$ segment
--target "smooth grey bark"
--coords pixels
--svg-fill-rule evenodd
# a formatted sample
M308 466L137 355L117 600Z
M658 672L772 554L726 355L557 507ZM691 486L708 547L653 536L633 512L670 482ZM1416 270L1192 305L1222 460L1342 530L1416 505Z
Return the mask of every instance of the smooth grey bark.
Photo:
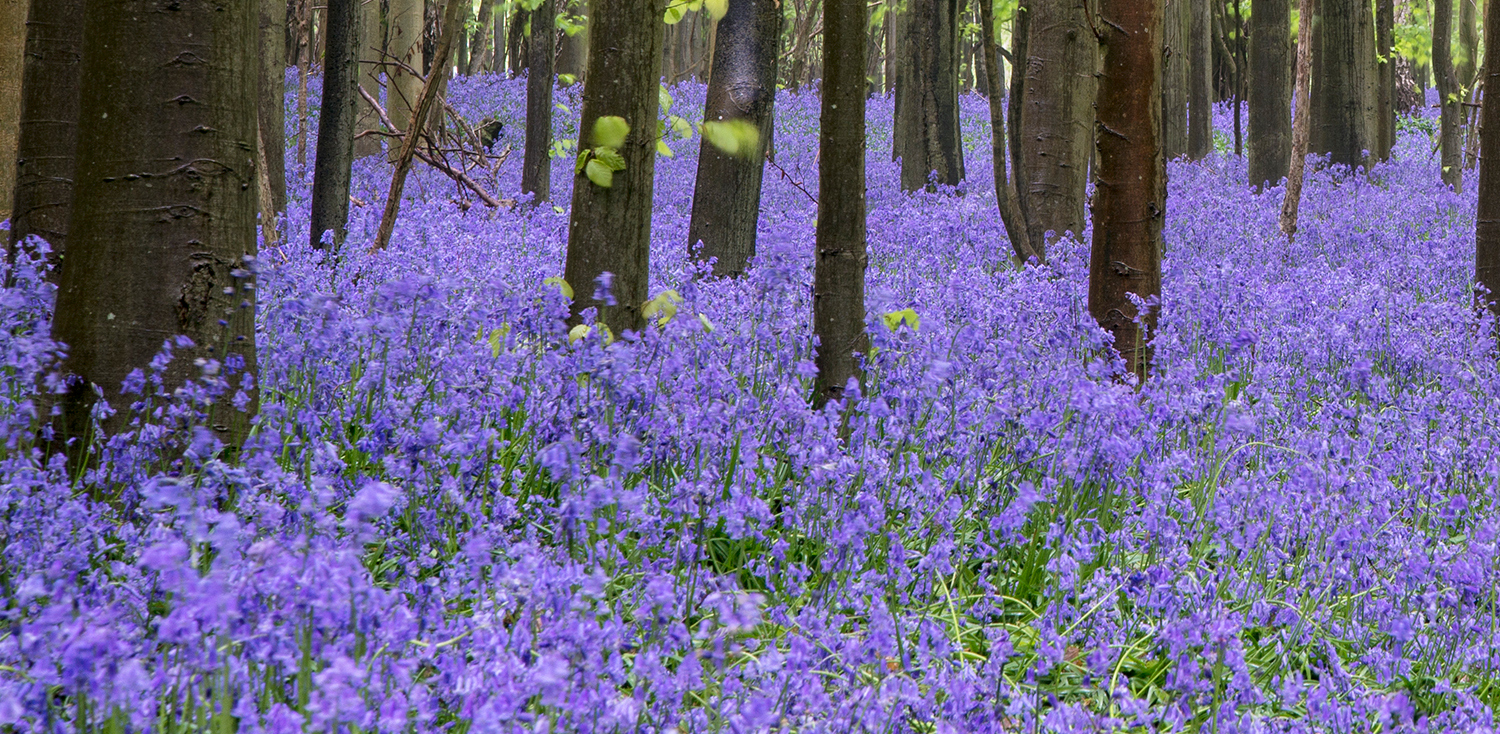
M1191 61L1188 46L1188 13L1190 0L1164 0L1163 31L1162 118L1162 144L1164 156L1170 160L1186 155L1188 130L1188 71Z
M359 71L359 87L374 99L381 100L381 74L385 59L383 54L385 45L380 6L380 0L361 0L361 14L358 47ZM382 154L382 139L377 133L382 131L379 113L360 96L356 103L358 107L358 119L356 123L355 158L362 158Z
M1213 152L1213 123L1212 119L1213 85L1212 51L1213 45L1212 0L1183 0L1189 5L1188 46L1189 55L1188 72L1188 124L1187 157L1192 160L1201 160Z
M26 34L16 172L9 244L12 253L27 235L39 236L51 245L52 280L56 281L67 244L75 175L85 0L47 0L32 3Z
M1453 65L1451 48L1452 22L1452 0L1433 0L1433 15L1432 65L1440 101L1440 143L1441 179L1458 193L1462 186L1462 169L1461 108L1462 98Z
M403 133L409 131L414 106L423 85L423 78L411 71L423 69L424 63L422 41L424 18L424 3L420 0L389 0L387 51L400 64L389 67L386 108L392 123ZM399 145L390 145L387 152L389 160L394 164L399 154Z
M258 120L261 127L266 133L264 140L266 147L266 172L273 201L273 210L278 214L286 211L287 182L285 163L286 138L285 131L285 80L286 62L285 53L286 3L282 0L259 0L259 52L260 56Z
M544 0L532 14L527 79L526 134L521 188L523 192L534 194L533 201L539 203L550 199L552 119L555 56L553 52L555 33L551 23L546 20L555 17L555 0Z
M617 0L592 6L589 62L580 123L580 149L595 147L593 136L596 121L605 116L621 117L630 129L618 152L626 167L614 173L611 187L602 187L592 182L582 170L575 174L564 279L573 287L572 322L579 323L586 309L598 309L598 320L617 335L644 327L641 309L648 296L649 253L663 35L665 0ZM610 299L595 298L597 285L606 272L610 274Z
M1321 24L1321 97L1315 97L1313 103L1318 110L1314 115L1314 124L1320 128L1313 134L1314 152L1328 154L1332 163L1356 168L1365 164L1365 152L1370 146L1368 124L1370 117L1366 100L1369 89L1365 81L1368 64L1362 52L1366 47L1360 38L1365 27L1361 21L1361 13L1368 14L1370 10L1367 0L1322 0L1320 16Z
M1028 52L1023 108L1019 119L1022 163L1017 187L1024 187L1023 204L1032 245L1040 253L1045 253L1046 233L1082 235L1086 221L1086 185L1093 145L1099 45L1090 18L1093 0L1038 0L1030 4Z
M1454 64L1457 84L1461 90L1470 89L1477 80L1479 37L1477 25L1477 0L1455 0L1458 4L1458 25L1457 30L1458 54Z
M757 149L732 154L719 149L705 138L701 141L687 245L697 259L714 261L712 273L716 276L738 276L746 270L755 253L767 145L771 141L779 51L783 17L777 0L734 0L719 23L704 111L704 121L723 122L738 120L750 124L758 131Z
M958 51L961 0L906 0L906 9L898 23L899 30L893 148L893 156L901 160L901 182L903 190L914 191L929 187L929 182L955 187L965 176L958 103L960 63Z
M22 78L24 54L26 47L28 7L30 3L23 0L6 0L0 3L0 218L9 218L13 206L15 191L17 151L22 105Z
M192 346L177 346L163 376L167 393L206 372L199 364L216 363L231 387L209 408L208 427L232 449L242 444L257 405L255 373L255 297L250 259L256 254L258 4L183 0L147 13L135 2L90 2L85 23L78 150L111 153L79 156L67 263L59 283L53 337L69 346L63 368L69 382L55 429L58 441L80 439L67 450L75 460L84 457L96 387L118 412L102 420L105 433L112 436L128 426L132 396L121 394L122 383L133 369L146 369L166 341L184 334ZM245 410L233 404L240 390Z
M324 248L324 235L332 232L331 243L335 249L342 245L346 234L356 126L359 114L359 43L362 14L359 0L327 0L327 26L321 106L310 208L310 246L315 249Z
M1292 76L1289 0L1252 0L1249 37L1249 73L1254 82L1249 85L1248 132L1248 158L1249 184L1259 190L1268 185L1276 185L1286 177L1291 153L1291 116Z

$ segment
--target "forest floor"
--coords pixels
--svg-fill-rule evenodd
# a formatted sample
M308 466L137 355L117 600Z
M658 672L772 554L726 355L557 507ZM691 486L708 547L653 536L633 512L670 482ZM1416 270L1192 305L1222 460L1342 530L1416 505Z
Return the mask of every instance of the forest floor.
M554 159L554 206L489 210L419 163L390 249L368 256L390 170L378 157L358 163L349 248L328 258L305 245L310 172L293 165L288 244L261 252L260 427L238 464L220 463L210 436L145 388L139 434L112 442L99 469L78 479L32 458L30 425L37 374L48 369L50 290L25 263L0 298L0 476L0 732L100 727L260 731L677 732L1493 731L1500 694L1500 380L1493 323L1470 309L1475 196L1442 190L1424 121L1406 122L1395 159L1363 175L1312 173L1295 242L1278 234L1279 189L1252 195L1240 157L1171 163L1163 294L1153 376L1138 391L1123 383L1086 308L1087 245L1059 242L1045 264L1014 268L994 204L984 100L963 99L969 179L962 192L904 195L889 157L890 101L871 102L869 318L874 344L864 391L843 413L811 410L810 298L818 110L815 96L783 93L777 103L776 164L767 174L757 265L742 281L696 281L686 239L698 140L672 138L657 166L651 291L681 298L637 339L569 338L554 278L562 272L573 155ZM524 82L476 78L453 82L450 99L471 120L498 115L516 148L524 125ZM703 87L679 86L669 112L692 119L702 107ZM578 91L560 91L557 137L574 138ZM514 197L521 167L518 152L487 185ZM157 458L173 443L186 447L178 464ZM90 500L100 486L120 493L111 504Z

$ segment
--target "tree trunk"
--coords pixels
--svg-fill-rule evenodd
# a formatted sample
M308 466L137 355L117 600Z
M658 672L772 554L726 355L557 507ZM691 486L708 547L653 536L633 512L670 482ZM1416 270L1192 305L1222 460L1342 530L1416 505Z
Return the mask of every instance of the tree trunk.
M532 14L524 8L523 4L515 3L515 11L511 17L507 37L507 58L511 78L517 77L524 69L529 57L528 30Z
M342 245L346 232L359 95L359 43L362 14L359 0L327 0L326 52L313 185L310 206L310 244L313 249L323 249L325 233L331 232L331 242L335 249Z
M737 0L729 4L726 15L720 19L703 120L717 122L738 120L753 126L759 132L754 149L730 152L719 149L705 137L701 142L688 240L690 249L701 260L714 260L714 276L737 276L744 273L755 253L766 145L771 140L782 18L777 0Z
M33 2L26 31L23 95L18 140L14 203L9 244L13 249L28 235L37 235L51 244L52 280L59 278L58 267L66 250L75 178L83 26L85 15L85 0L49 0Z
M1040 256L1032 247L1015 188L1007 172L1008 159L1006 125L1006 111L1001 93L1003 89L1001 61L996 40L993 16L993 3L988 0L979 0L981 35L981 51L983 58L991 128L992 169L998 210L1016 258L1023 263L1035 258L1040 261Z
M1189 4L1188 49L1189 53L1188 76L1188 131L1187 156L1192 160L1200 160L1208 156L1213 150L1213 125L1212 116L1213 86L1212 53L1213 45L1212 0L1183 0Z
M456 40L456 47L452 62L457 74L462 75L468 75L470 57L469 36L467 30L460 30ZM464 10L459 23L466 26L473 15L473 9L472 5Z
M28 4L22 0L2 0L0 4L0 218L9 218L14 203L18 141L22 110L22 77L24 54L26 49Z
M1158 308L1141 315L1132 301L1132 295L1151 302L1160 296L1166 187L1164 163L1160 147L1160 81L1162 62L1162 8L1159 0L1101 0L1100 11L1104 52L1103 74L1099 84L1097 133L1098 157L1089 286L1089 312L1114 338L1114 346L1132 372L1143 382L1149 369L1150 351L1146 342L1156 324Z
M389 0L387 49L389 54L405 66L391 65L388 72L387 111L392 123L400 129L393 132L406 132L410 129L413 110L424 80L412 72L424 68L422 42L424 22L424 0ZM393 164L399 155L399 145L390 145L387 150L390 160Z
M566 21L572 26L572 32L563 34L557 58L555 71L558 75L567 74L574 78L574 84L583 79L587 67L588 45L589 39L586 3L570 3L571 8Z
M1477 80L1476 74L1477 68L1479 42L1477 24L1477 0L1454 0L1458 3L1459 17L1457 32L1459 48L1455 65L1456 80L1460 93L1472 87Z
M1162 90L1163 154L1169 160L1186 155L1188 131L1188 75L1191 64L1188 42L1190 0L1165 0L1163 26L1164 48Z
M1487 104L1482 107L1481 133L1484 138L1481 143L1481 160L1479 172L1478 211L1476 227L1476 284L1484 290L1477 293L1477 304L1481 307L1488 307L1493 315L1500 316L1500 105ZM1484 68L1486 89L1500 89L1500 44L1493 36L1486 44ZM1486 29L1489 34L1500 28L1500 2L1490 0L1486 9Z
M553 68L555 56L552 52L555 34L553 28L543 20L555 16L554 0L543 0L542 4L531 14L530 57L528 61L526 133L521 191L534 194L533 202L539 203L550 199L552 116L554 80Z
M883 21L883 30L884 48L882 56L884 91L888 94L893 94L895 90L896 78L896 57L897 29L896 22L899 14L897 0L885 0L885 7Z
M509 17L503 0L494 0L493 21L491 71L498 74L506 74L508 67L507 42L507 21Z
M258 402L255 386L255 298L248 258L255 256L258 40L258 4L185 0L147 13L132 3L90 2L85 25L78 150L111 152L79 157L67 264L60 279L52 336L70 347L63 367L70 384L61 401L60 439L80 439L68 450L77 460L88 442L96 387L118 412L102 420L107 436L125 429L133 416L120 386L132 370L145 369L173 336L186 335L193 343L178 346L163 376L167 393L206 372L195 359L219 364L230 386L209 410L208 426L231 448L241 445ZM160 100L192 101L164 106ZM235 408L237 394L249 401Z
M383 62L384 39L379 0L362 0L362 13L358 45L359 71L359 87L373 98L379 100L381 96L380 76ZM379 115L371 105L358 95L358 115L354 153L356 159L377 155L382 152L382 138L372 133L381 131Z
M297 125L296 136L296 158L299 178L305 171L309 119L308 108L309 82L311 67L312 0L298 0L295 16L297 31L299 38L297 45L298 69L298 84L296 102Z
M575 174L564 279L575 289L571 320L578 323L586 309L598 309L598 320L617 334L643 328L642 305L647 299L654 168L656 150L660 70L666 0L621 0L593 5L589 63L579 130L581 151L601 145L594 135L601 117L621 117L630 128L617 153L623 158L624 170L615 172L609 188L590 181L585 170ZM595 298L597 283L606 272L612 274L608 299Z
M1291 154L1291 100L1292 86L1290 56L1290 0L1253 0L1250 17L1249 68L1255 82L1250 89L1248 117L1248 157L1249 183L1259 191L1265 186L1278 184L1286 177Z
M1025 78L1024 105L1020 120L1020 137L1027 143L1021 147L1023 164L1017 178L1024 173L1026 192L1023 199L1032 246L1045 257L1046 233L1081 235L1084 230L1087 176L1091 156L1099 45L1089 18L1093 0L1040 0L1030 3L1028 65Z
M1305 176L1305 162L1309 147L1313 106L1310 100L1313 48L1312 40L1316 4L1315 0L1299 0L1299 16L1292 144L1292 151L1288 168L1288 177L1281 215L1281 229L1288 238L1293 238L1296 232L1301 190Z
M1369 146L1364 82L1366 65L1362 53L1360 12L1369 13L1367 0L1324 0L1320 14L1322 33L1322 97L1312 101L1321 108L1316 117L1321 129L1315 140L1319 145L1315 152L1329 154L1332 163L1353 168L1365 165L1364 152Z
M848 381L862 378L860 361L868 351L869 339L865 330L866 212L864 59L865 0L827 0L823 38L823 81L820 121L819 194L813 300L817 377L813 403L818 406L845 398Z
M955 187L965 176L958 106L960 0L907 0L907 9L901 21L896 86L899 140L895 145L902 161L901 180L903 190L914 191L929 187L929 178L939 184Z
M1024 163L1020 121L1025 102L1026 76L1030 67L1030 59L1028 47L1030 33L1029 26L1031 0L1019 0L1012 22L1012 55L1013 62L1009 83L1007 106L1007 126L1012 184L1016 191L1023 221L1029 221L1029 210L1026 187L1029 181ZM1044 242L1031 239L1028 223L1028 240L1040 259L1045 260Z
M1375 100L1375 126L1373 132L1374 147L1373 152L1377 159L1384 161L1390 159L1396 137L1396 59L1394 45L1394 15L1393 0L1376 0L1375 22L1376 26L1377 82Z
M1432 55L1432 64L1441 105L1440 120L1441 175L1444 183L1458 192L1462 186L1461 98L1451 58L1451 46L1452 0L1434 0Z
M266 171L273 200L271 209L278 214L286 212L287 185L285 159L286 138L285 131L285 73L286 67L284 34L287 22L285 0L258 0L259 12L259 57L260 61L258 117L260 127L266 131L264 138L266 149Z
M476 21L476 27L471 40L469 51L468 67L466 73L470 75L478 74L485 70L490 58L490 35L493 22L493 3L488 0L481 0Z

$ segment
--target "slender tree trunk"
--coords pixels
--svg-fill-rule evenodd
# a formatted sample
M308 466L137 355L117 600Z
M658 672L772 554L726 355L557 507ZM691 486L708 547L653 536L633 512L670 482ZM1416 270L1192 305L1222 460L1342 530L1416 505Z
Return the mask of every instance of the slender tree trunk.
M476 20L476 27L472 35L469 52L468 65L465 73L472 75L478 74L485 70L490 58L490 34L493 21L493 4L488 0L481 0Z
M359 71L359 87L376 100L380 100L382 87L380 80L385 43L381 20L380 0L360 0L362 4L358 47ZM382 152L382 139L373 133L381 131L380 115L362 96L356 95L359 114L356 125L355 158L361 158L378 155Z
M717 42L705 105L704 120L716 122L743 121L759 131L754 150L731 152L722 151L705 138L701 141L689 234L690 251L701 242L694 255L701 260L714 260L714 276L738 276L746 270L755 253L766 145L771 139L783 13L775 0L739 0L729 3L726 15L719 21Z
M1289 239L1296 234L1301 191L1305 175L1305 162L1309 147L1311 127L1312 105L1310 97L1313 49L1312 39L1316 5L1315 0L1299 0L1299 16L1292 144L1292 150L1288 168L1288 178L1281 215L1281 229Z
M553 67L555 58L553 53L554 31L543 19L555 17L554 0L544 0L533 14L529 49L531 53L528 63L526 137L521 191L534 194L534 202L539 203L550 199L552 116L554 80Z
M1500 317L1500 105L1486 104L1482 107L1481 142L1481 161L1479 170L1478 211L1476 227L1476 283L1482 290L1476 293L1478 307L1489 307L1492 314ZM1493 35L1485 44L1484 85L1486 89L1500 90L1500 44ZM1490 0L1486 8L1486 33L1491 34L1500 28L1500 2Z
M896 24L899 13L897 9L898 0L885 0L885 10L883 20L884 51L882 56L884 91L888 94L894 94L896 81L896 57L897 29Z
M1165 167L1160 146L1160 81L1162 62L1162 8L1159 0L1101 0L1104 54L1103 75L1099 85L1097 134L1098 156L1089 288L1089 310L1100 325L1114 336L1114 345L1131 371L1143 382L1149 369L1150 351L1146 341L1157 320L1156 308L1140 315L1131 296L1151 301L1160 296L1166 187Z
M1375 102L1374 155L1382 161L1390 158L1395 143L1396 125L1395 101L1396 97L1396 60L1394 44L1394 0L1376 0L1376 52L1378 56L1377 84Z
M327 40L316 156L310 208L310 244L315 250L324 248L324 234L331 232L331 244L336 248L342 245L346 232L359 96L359 43L362 14L359 0L327 0Z
M1234 0L1234 7L1236 32L1235 43L1231 50L1234 62L1233 87L1233 104L1235 151L1236 157L1244 155L1244 147L1241 108L1244 95L1242 80L1244 74L1242 54L1244 45L1245 26L1242 13L1241 0Z
M400 64L388 67L387 111L392 123L399 128L398 132L408 132L411 128L412 114L424 80L413 72L424 68L422 42L424 22L424 4L422 0L389 0L387 51ZM389 145L388 152L391 162L395 163L401 146Z
M17 150L22 111L22 77L24 54L26 49L28 2L21 0L0 0L0 218L10 218L15 196Z
M1032 247L1015 188L1007 172L1008 159L1006 125L1006 111L1002 96L1003 89L1001 61L995 36L995 26L993 18L993 4L987 0L978 0L981 25L981 52L983 56L991 129L992 168L998 210L1013 250L1018 260L1024 263L1034 258L1040 261L1041 257Z
M1259 191L1266 185L1276 185L1286 177L1291 156L1291 99L1292 87L1290 53L1290 0L1253 0L1250 17L1249 67L1255 83L1250 86L1248 118L1249 146L1248 167L1250 184Z
M60 404L59 438L81 440L67 450L77 460L86 446L96 387L118 412L102 420L106 434L113 435L129 425L131 396L121 395L121 384L132 370L146 368L168 340L179 334L192 339L191 345L179 345L164 375L167 392L206 372L194 360L217 362L230 386L209 411L208 425L230 448L241 445L258 402L255 385L255 298L248 260L256 254L258 4L185 0L148 14L129 3L90 2L85 24L78 150L110 152L79 157L67 266L61 276L52 336L70 347L63 367L70 384ZM161 105L163 99L196 100L196 104ZM245 411L235 408L236 394L248 399ZM179 63L184 58L201 59L201 63Z
M1444 183L1458 192L1462 186L1462 145L1460 123L1462 118L1461 97L1451 58L1451 46L1452 0L1434 0L1432 55L1432 63L1441 105L1440 124L1441 174Z
M1459 49L1454 66L1458 88L1462 91L1471 88L1477 80L1477 69L1479 42L1477 23L1477 0L1455 0L1458 4L1459 18L1457 32Z
M468 75L470 58L469 35L466 29L458 31L453 61L453 65L459 75ZM464 10L459 22L466 26L474 14L472 5Z
M1208 156L1213 150L1213 125L1212 116L1213 86L1212 53L1213 45L1212 0L1185 0L1189 5L1188 49L1189 53L1188 76L1188 132L1187 155L1191 160L1200 160Z
M965 176L958 106L960 0L906 0L907 10L901 22L896 90L901 142L896 145L902 161L901 178L903 190L914 191L928 187L930 175L939 185L956 186Z
M1023 158L1023 148L1021 140L1021 120L1024 107L1027 76L1030 67L1029 36L1030 7L1033 0L1019 0L1015 15L1012 20L1012 54L1013 64L1009 81L1009 92L1007 104L1007 133L1009 140L1010 170L1019 203L1023 221L1029 221L1029 209L1027 197L1027 186L1029 179ZM1030 230L1028 225L1028 239L1033 249L1041 259L1045 260L1044 242L1030 239Z
M279 215L286 210L286 189L287 185L285 159L285 73L286 67L284 34L287 21L285 13L287 5L283 0L259 0L259 43L260 61L259 86L260 94L258 106L259 124L266 131L265 140L267 161L266 171L273 200L273 211Z
M510 16L503 0L494 0L492 43L493 47L491 64L493 73L504 74L508 71L507 22Z
M644 327L641 308L647 297L656 133L665 0L621 0L593 5L589 63L580 124L580 149L587 150L601 144L594 134L602 117L620 117L630 129L618 152L624 163L624 170L615 172L609 188L595 184L582 170L575 175L564 279L575 289L571 320L578 323L586 309L598 309L598 320L617 334ZM595 297L597 283L606 272L612 274L608 300Z
M52 280L57 280L69 233L76 161L83 26L85 15L85 0L49 0L32 4L26 31L23 95L17 151L17 168L9 245L14 248L28 235L37 235L51 244Z
M515 10L511 17L507 38L507 55L511 78L517 77L525 69L529 53L529 38L528 31L532 14L520 2L514 4Z
M827 0L823 38L824 76L820 122L819 195L813 301L817 375L814 403L818 406L845 398L850 379L862 379L860 361L868 350L868 336L865 329L866 213L864 57L865 0Z
M1188 40L1190 0L1165 0L1163 25L1164 45L1162 92L1163 154L1169 160L1186 155L1188 134L1188 76L1191 63Z
M570 74L576 81L582 80L585 74L587 63L589 36L585 2L579 3L569 3L570 7L568 21L575 26L574 32L563 34L556 64L556 74Z
M1021 147L1023 163L1017 178L1024 173L1026 192L1023 199L1032 247L1045 256L1046 233L1082 235L1084 230L1087 177L1091 155L1099 45L1089 15L1094 5L1092 0L1035 1L1030 4L1028 59L1023 111L1020 121L1020 138L1027 143Z
M312 0L299 0L296 17L299 37L298 48L298 85L296 103L298 122L296 137L296 157L299 178L305 171L309 120L308 107L309 84L312 62Z
M1332 163L1352 167L1365 165L1364 152L1369 148L1364 81L1366 66L1362 53L1360 12L1369 13L1368 0L1322 0L1322 96L1312 101L1321 108L1317 118L1323 130L1316 137L1321 146L1316 152L1329 154Z

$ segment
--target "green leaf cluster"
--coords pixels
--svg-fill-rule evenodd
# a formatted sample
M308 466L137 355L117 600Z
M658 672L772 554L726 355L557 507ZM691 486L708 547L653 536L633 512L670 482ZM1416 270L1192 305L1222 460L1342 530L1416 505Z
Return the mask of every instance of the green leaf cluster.
M594 122L591 139L593 147L581 150L578 155L575 171L584 173L591 182L600 187L607 188L611 187L614 172L626 170L626 163L619 150L624 144L630 130L628 123L620 116L601 116Z

